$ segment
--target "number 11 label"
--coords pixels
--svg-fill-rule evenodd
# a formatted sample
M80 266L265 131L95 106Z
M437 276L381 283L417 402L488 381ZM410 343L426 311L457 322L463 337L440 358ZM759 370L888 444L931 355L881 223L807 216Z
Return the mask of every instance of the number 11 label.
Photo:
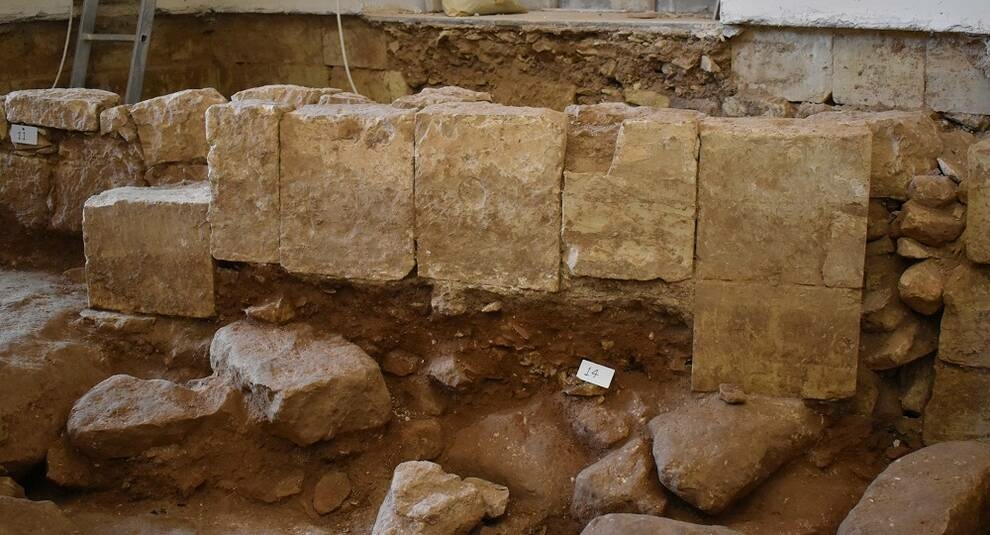
M615 370L605 366L586 360L582 360L577 373L578 378L582 380L604 388L608 388L614 376Z

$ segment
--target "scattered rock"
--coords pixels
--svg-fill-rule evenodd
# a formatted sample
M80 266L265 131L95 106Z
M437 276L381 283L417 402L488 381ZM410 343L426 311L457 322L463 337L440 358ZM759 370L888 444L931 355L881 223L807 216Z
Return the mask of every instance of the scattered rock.
M896 251L896 246L894 241L888 236L884 236L880 238L867 243L866 248L866 255L870 256L891 254Z
M860 341L860 362L872 370L884 370L898 367L934 352L938 347L938 329L936 324L929 320L919 318L913 314L906 317L904 321L892 332L880 332L876 333L864 332Z
M424 461L412 461L398 465L395 469L389 491L380 508L372 531L372 535L466 535L485 518L496 518L503 515L510 490L481 480L464 480L453 474L445 473L440 465Z
M895 223L901 235L914 239L923 244L937 247L957 239L962 233L965 227L965 208L960 204L954 203L940 209L932 208L912 200L905 203Z
M74 525L52 501L34 501L12 497L0 496L0 518L3 522L0 526L0 532L4 535L21 535L25 534L40 535L66 535L80 533Z
M656 417L648 424L653 436L653 451L660 481L663 485L689 503L708 513L717 514L748 493L780 467L798 455L814 442L823 429L823 418L797 400L751 396L744 405L727 405L711 394L694 404L684 406Z
M318 514L325 515L338 509L343 502L350 494L352 489L350 480L346 474L342 472L332 471L321 476L314 488L313 505L314 509Z
M407 351L400 349L395 349L388 352L385 356L382 362L382 369L389 374L400 377L404 377L416 372L423 363L422 359L416 355Z
M21 498L25 498L24 490L12 477L0 477L0 497Z
M947 176L939 175L920 175L914 177L909 184L907 193L909 199L920 204L928 207L937 208L946 206L955 201L957 197L956 193L957 187L954 181Z
M580 535L741 535L740 533L722 526L699 525L656 516L636 514L607 514L591 521L583 530Z
M502 310L502 301L494 301L489 303L488 303L482 307L481 311L484 313L493 313L498 312Z
M299 324L282 327L238 321L216 331L210 350L210 362L215 372L243 391L253 416L270 424L272 432L303 446L332 438L338 433L382 426L391 416L391 399L377 363L357 346L336 335L321 335L310 326Z
M649 442L641 438L634 438L622 447L610 453L597 462L584 469L576 476L574 494L571 506L572 515L584 522L605 513L637 513L661 516L666 508L667 498L657 482L655 466L651 454Z
M927 447L896 460L870 484L861 500L841 524L838 531L839 535L889 535L913 534L964 535L982 533L990 523L990 444L969 441L943 443Z
M901 300L915 311L925 315L932 315L942 308L943 281L944 277L942 269L936 260L926 260L911 266L901 275L898 285L898 293Z
M566 395L581 397L596 397L605 395L608 391L606 388L583 381L578 381L565 387L563 391Z
M397 454L400 461L423 460L433 460L440 456L444 448L443 431L440 421L435 418L427 418L398 423L398 430L395 443L399 446Z
M214 89L190 89L146 100L130 106L130 113L137 128L147 166L169 162L185 162L206 158L208 150L206 135L205 113L210 106L227 102L227 99Z
M912 362L901 368L899 373L901 392L900 398L902 411L905 415L917 417L921 415L931 395L934 376L934 358L923 358Z
M86 308L79 313L80 318L87 323L92 324L98 331L126 334L140 334L150 332L156 324L157 318L153 316L134 315L116 312Z
M295 307L284 296L280 296L264 303L246 308L244 311L247 317L258 321L281 325L285 324L295 319L296 315Z
M721 383L718 390L719 399L728 404L733 405L742 404L746 402L747 396L741 386L735 384Z

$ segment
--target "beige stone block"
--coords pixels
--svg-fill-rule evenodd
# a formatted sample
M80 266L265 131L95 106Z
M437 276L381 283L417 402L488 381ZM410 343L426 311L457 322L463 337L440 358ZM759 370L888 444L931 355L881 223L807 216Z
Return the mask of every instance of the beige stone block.
M656 112L654 108L631 106L625 103L612 102L589 105L575 105L567 106L565 111L569 122L568 126L564 168L565 172L582 173L594 172L603 173L608 171L613 159L620 129L624 120L648 117Z
M924 419L923 437L926 444L954 440L977 440L990 438L990 370L977 368L969 368L936 362L932 396L925 408Z
M844 112L827 112L811 116L808 120L833 122L844 125L865 124L872 134L870 197L888 197L902 200L906 199L908 185L914 176L928 173L937 167L937 159L943 147L936 125L926 113L909 111L863 112L848 111Z
M116 187L144 185L145 168L140 149L136 144L128 143L118 138L106 136L68 136L59 145L59 155L53 176L51 228L59 231L77 233L82 232L82 216L84 203L91 196Z
M927 38L921 35L892 32L872 32L838 33L833 37L833 98L836 103L861 106L878 106L890 108L915 109L924 107L925 79L925 50Z
M619 279L681 281L690 277L693 269L699 113L673 110L655 113L646 118L624 120L618 135L615 153L610 169L605 173L565 173L562 207L563 211L562 237L564 244L564 261L573 275Z
M850 288L862 287L867 217L870 138L867 128L785 119L709 119L702 122L698 198L697 272L701 278L711 280L752 281Z
M358 104L375 104L375 102L367 97L353 92L340 92L321 96L318 103L321 105Z
M281 263L289 271L324 275L341 278L383 281L403 279L415 266L413 183L414 112L383 105L308 106L282 116L280 149Z
M363 68L384 70L388 68L388 49L390 42L389 34L380 26L373 26L358 17L349 17L343 21L344 37L348 63L351 68ZM336 24L329 24L323 36L323 61L326 65L337 66L344 66L343 56L341 52L340 35Z
M113 134L118 136L129 143L132 143L138 140L136 125L131 117L128 105L118 105L103 111L100 115L100 135L109 135Z
M418 94L402 96L393 101L392 105L399 108L410 108L421 109L430 105L454 102L492 102L491 93L475 91L456 86L444 86L436 88L424 88Z
M186 186L166 187L128 187L109 190L90 198L84 206L83 235L87 261L86 267L90 307L130 313L143 313L197 317L208 317L214 314L214 269L210 251L210 229L207 221L210 193L209 184L200 183Z
M409 94L411 90L403 74L399 71L352 68L351 74L358 93L380 103L389 103L402 96ZM343 67L332 67L330 73L330 86L339 87L349 91L350 85Z
M560 206L561 180L567 118L563 113L537 108L519 108L487 103L454 103L427 107L416 115L416 228L419 274L424 277L481 286L534 289L555 291L559 286Z
M720 383L740 384L746 391L770 395L823 399L845 398L854 395L856 388L860 311L860 291L852 289L791 285L774 285L761 282L737 282L702 280L696 284L692 385L695 390L716 391Z
M967 194L966 229L964 238L967 256L974 262L985 264L990 264L990 138L970 146L968 153L968 162L969 174L966 179Z
M105 90L74 88L72 89L41 89L14 91L8 94L5 99L6 119L11 123L26 124L72 131L97 131L100 127L100 114L104 109L115 106L119 101L119 96Z
M928 39L926 70L926 104L935 111L990 115L990 64L987 59L986 38L946 35Z
M833 39L831 30L784 30L761 28L751 29L732 40L732 66L741 87L781 97L793 102L824 102L832 91Z
M6 152L0 152L0 213L4 212L25 228L42 229L48 226L50 219L50 209L48 203L52 180L52 167L47 159L13 154Z
M990 267L982 266L960 265L951 272L945 282L943 296L945 309L942 316L939 340L939 358L944 361L967 366L990 369Z
M183 162L206 158L208 150L205 129L205 113L210 106L227 102L226 98L212 88L187 90L143 101L131 106L130 111L137 128L147 166L170 162Z
M234 102L252 100L258 100L269 101L297 108L306 105L317 104L322 96L340 93L340 89L328 87L315 88L289 84L275 84L242 90L232 95L230 100Z

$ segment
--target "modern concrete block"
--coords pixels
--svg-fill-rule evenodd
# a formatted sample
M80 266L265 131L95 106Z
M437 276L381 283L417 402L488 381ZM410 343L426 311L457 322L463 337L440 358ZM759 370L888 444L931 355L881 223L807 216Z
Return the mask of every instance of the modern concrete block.
M743 88L763 92L792 101L824 102L832 91L833 62L832 49L833 40L831 32L819 30L784 30L761 28L751 30L732 39L732 68Z
M925 57L926 37L914 34L883 32L841 32L833 36L833 98L836 103L861 106L880 106L888 108L915 109L924 107L925 79Z

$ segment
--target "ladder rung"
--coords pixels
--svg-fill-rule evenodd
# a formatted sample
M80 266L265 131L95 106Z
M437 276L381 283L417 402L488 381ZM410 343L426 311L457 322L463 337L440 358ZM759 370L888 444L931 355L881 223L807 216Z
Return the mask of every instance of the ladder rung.
M136 40L136 36L132 34L104 34L88 33L83 35L83 39L87 41L117 41L132 42Z

